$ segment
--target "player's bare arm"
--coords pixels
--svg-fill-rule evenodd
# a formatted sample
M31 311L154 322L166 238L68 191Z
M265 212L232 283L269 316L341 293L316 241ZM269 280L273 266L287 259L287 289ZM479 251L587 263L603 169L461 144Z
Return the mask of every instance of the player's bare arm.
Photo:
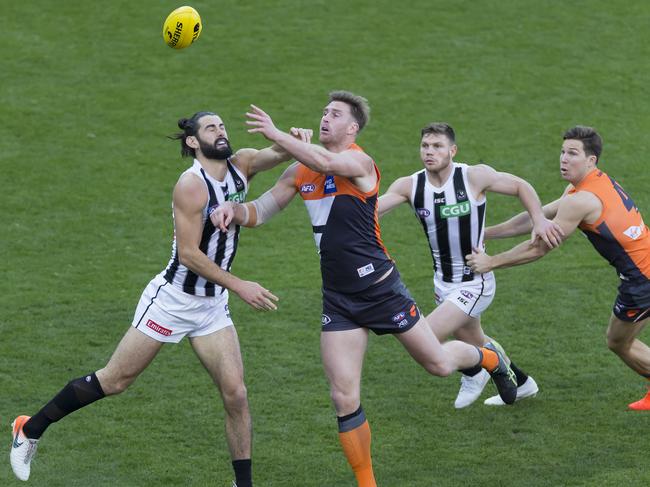
M531 240L540 239L551 248L559 246L561 242L562 232L561 228L545 217L540 200L532 185L521 178L505 172L498 172L489 166L481 164L468 168L468 178L473 189L480 199L483 193L487 191L518 197L530 217L532 223Z
M212 223L222 231L226 232L231 223L248 227L254 227L266 223L269 219L288 205L297 193L294 182L296 174L298 163L294 163L288 168L284 172L273 187L255 200L241 204L229 201L219 206L210 216Z
M378 199L378 213L380 217L386 214L401 204L409 201L412 188L412 177L405 177L399 178L391 184L386 192Z
M248 133L261 133L269 140L279 145L288 152L296 159L314 171L326 174L342 176L352 179L355 184L365 191L371 189L377 181L372 160L368 155L362 152L353 150L344 150L340 152L333 152L323 147L301 141L287 133L280 130L275 126L270 116L258 107L251 105L251 111L246 114L249 119L246 123L253 128L249 129Z
M233 159L233 163L244 172L249 180L255 175L260 172L271 169L282 163L292 159L292 155L276 143L266 148L259 150L248 148L238 150ZM297 139L310 144L313 133L312 129L297 128L291 128L290 134Z
M506 238L523 235L531 233L533 226L530 216L527 212L523 212L506 221L493 226L486 227L485 234L485 239L493 239ZM561 197L545 205L542 208L545 218L551 220L555 218L559 207L560 202L562 197ZM566 195L573 186L569 184L565 189L562 196Z
M468 264L474 272L488 272L495 269L520 265L534 261L545 255L552 249L539 240L534 241L525 241L505 252L491 256L483 252L479 249L475 249L471 255L466 256ZM566 240L576 229L581 222L591 223L596 221L602 210L602 204L593 194L586 192L580 192L560 198L556 216L553 220L563 231L562 241Z
M180 178L174 190L173 200L176 243L180 262L192 271L210 281L235 292L238 296L253 308L263 310L273 310L277 308L274 302L279 299L256 282L245 281L222 269L206 256L199 248L203 225L202 214L208 199L207 191L203 182L196 176L192 174L186 174Z

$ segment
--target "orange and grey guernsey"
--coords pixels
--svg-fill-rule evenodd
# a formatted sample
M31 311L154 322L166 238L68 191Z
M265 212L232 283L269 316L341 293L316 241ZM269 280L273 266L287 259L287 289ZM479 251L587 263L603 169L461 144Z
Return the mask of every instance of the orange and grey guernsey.
M295 179L295 185L305 203L311 220L315 241L320 257L323 288L335 290L342 293L355 293L365 290L391 268L393 264L382 242L379 229L377 203L380 180L380 173L373 160L373 166L377 176L377 182L370 192L363 192L348 178L339 176L320 174L299 163ZM349 149L363 151L358 145L352 144Z
M193 165L182 174L189 173L196 174L204 181L209 195L207 203L203 210L203 226L199 249L221 268L229 273L237 249L240 227L236 225L231 225L227 233L223 233L213 225L209 217L210 213L225 201L244 202L247 194L248 184L245 176L228 159L226 176L222 182L211 177L202 167L199 161L195 159ZM200 296L215 296L223 293L225 289L220 286L201 277L180 263L175 234L172 249L172 256L163 274L165 279L174 286L189 294Z
M601 170L594 169L569 191L569 195L578 191L587 191L598 197L602 204L603 210L597 221L592 224L582 223L578 226L586 235L595 248L617 271L622 282L632 282L647 281L650 277L650 234L643 221L641 214L631 198L616 181Z

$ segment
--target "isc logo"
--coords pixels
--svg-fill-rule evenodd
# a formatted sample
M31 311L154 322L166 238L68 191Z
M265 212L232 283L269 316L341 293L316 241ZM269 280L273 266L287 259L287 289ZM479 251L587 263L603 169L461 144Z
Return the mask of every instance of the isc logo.
M440 206L440 218L449 218L458 217L466 215L470 213L470 203L466 201L464 202L450 205Z

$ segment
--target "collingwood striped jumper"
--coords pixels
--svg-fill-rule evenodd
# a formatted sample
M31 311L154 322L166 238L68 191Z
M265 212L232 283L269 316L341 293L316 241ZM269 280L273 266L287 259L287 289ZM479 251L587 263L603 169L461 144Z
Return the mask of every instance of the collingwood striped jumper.
M238 225L231 226L226 234L222 232L212 224L209 215L223 202L229 200L239 202L244 202L248 189L248 184L245 176L227 159L227 170L224 181L219 181L211 177L202 167L199 161L195 159L193 165L183 173L193 173L200 177L205 183L209 196L208 201L203 211L203 228L199 248L204 253L214 262L225 271L230 271L237 247L240 229ZM172 256L163 274L166 280L179 289L189 294L200 296L215 296L223 293L226 289L196 274L180 263L175 234L172 249Z
M483 248L483 241L485 222L486 198L476 201L470 192L467 177L468 164L452 162L453 170L447 181L440 187L433 186L427 179L425 168L412 175L412 186L410 202L423 228L428 240L433 260L434 274L434 281L449 283L460 283L481 282L484 278L492 277L492 273L475 275L467 265L465 255L471 254L472 247Z

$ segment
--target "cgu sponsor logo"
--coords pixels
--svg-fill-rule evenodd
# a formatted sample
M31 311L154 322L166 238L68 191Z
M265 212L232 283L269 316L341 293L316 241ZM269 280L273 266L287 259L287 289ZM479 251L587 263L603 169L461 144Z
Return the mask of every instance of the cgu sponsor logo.
M225 198L229 201L233 201L237 203L242 203L245 201L245 197L246 195L244 191L240 191L228 196Z
M394 322L398 322L404 319L406 315L406 313L405 312L401 312L392 317L392 321Z
M425 218L430 216L430 212L428 209L424 208L418 208L416 211L417 215L422 218Z
M454 204L442 206L440 208L440 214L441 218L451 218L463 216L469 214L471 207L469 202L465 201L465 202Z
M171 330L160 325L153 321L154 320L149 319L146 323L146 326L158 333L164 336L169 336L173 333L172 332Z
M302 185L301 184L300 191L302 193L310 193L314 192L316 188L315 184L311 183L307 183Z

